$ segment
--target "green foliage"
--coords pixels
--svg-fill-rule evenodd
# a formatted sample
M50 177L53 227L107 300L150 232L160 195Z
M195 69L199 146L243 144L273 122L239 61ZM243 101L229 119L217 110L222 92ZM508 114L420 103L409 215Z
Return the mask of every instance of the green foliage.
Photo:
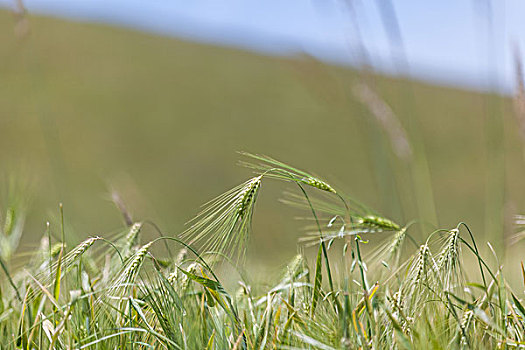
M410 234L411 225L401 225L370 211L363 206L347 199L325 181L266 157L254 156L261 164L252 167L261 173L209 203L180 239L165 235L140 246L140 236L145 228L142 222L132 224L110 240L99 236L88 238L67 252L62 244L58 254L52 254L50 234L45 235L41 247L33 252L31 262L11 276L5 267L6 278L0 281L0 339L5 349L291 349L471 349L520 348L525 346L525 309L521 294L512 290L504 279L501 267L493 268L479 253L473 235L463 222L453 229L432 232L424 242L418 244ZM230 271L226 262L236 262L241 269L241 258L246 244L259 189L266 180L290 181L297 186L299 195L289 197L290 202L307 209L315 224L315 229L317 252L314 264L310 265L303 253L295 256L274 286L263 285L240 278L238 292L228 291L217 275ZM463 260L468 253L479 265L479 277L467 279ZM372 250L366 249L368 237L379 234L387 236L387 241ZM179 255L166 257L159 253L160 241L169 242L171 249L179 248ZM335 201L315 196L307 191L335 197ZM411 241L418 249L405 245ZM192 246L183 240L192 239Z

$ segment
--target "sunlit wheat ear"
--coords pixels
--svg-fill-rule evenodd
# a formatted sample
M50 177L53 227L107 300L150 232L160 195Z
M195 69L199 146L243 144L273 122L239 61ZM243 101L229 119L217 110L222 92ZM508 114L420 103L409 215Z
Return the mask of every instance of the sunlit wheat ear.
M124 292L129 289L135 281L138 274L145 258L154 242L153 241L144 245L135 252L126 262L122 268L115 277L110 283L109 290L109 295L112 297L119 297L123 296Z
M400 252L406 236L407 227L403 227L396 233L389 247L388 256L389 254L389 259L395 259L397 260L400 254Z
M96 237L91 237L85 240L79 244L65 255L61 258L60 264L60 268L63 274L69 271L76 261L92 247L94 243L102 239L101 237L95 236ZM59 264L57 261L51 265L51 269L52 273L50 274L47 267L37 275L37 279L45 286L50 286L54 281Z
M418 253L414 257L409 271L407 283L403 287L403 294L408 296L407 304L411 313L417 312L421 302L430 294L430 288L433 288L435 283L435 272L437 268L435 261L427 243L420 246Z
M133 282L135 278L144 260L144 259L148 252L153 242L149 242L140 248L132 257L131 261L127 265L123 271L122 275L125 281Z
M335 189L334 189L327 183L317 178L310 176L308 177L304 177L299 181L301 182L321 190L330 192L335 193L336 193Z
M290 166L267 156L250 154L245 152L239 152L243 155L259 161L262 163L256 164L245 162L239 162L244 166L253 169L267 177L268 177L305 184L323 191L334 193L337 193L335 189L325 181L318 178L308 173Z
M103 239L100 237L97 236L86 239L69 252L67 254L64 258L63 261L64 266L68 266L71 263L75 261L81 256L97 241Z
M258 176L248 181L245 186L241 192L237 210L237 214L241 217L243 217L248 209L252 208L251 204L252 204L259 189L261 182L262 176Z
M122 256L125 258L129 258L132 255L133 251L133 247L138 244L140 232L143 226L143 222L136 222L130 227L128 232L123 242Z
M360 226L375 228L392 231L397 231L402 230L400 226L391 220L386 218L373 215L368 215L357 220L357 225Z
M383 246L378 249L372 258L375 260L381 260L385 261L390 260L391 254L386 259L384 254L388 252L387 248L391 248L397 251L403 240L407 229L401 227L393 221L383 217L372 215L363 216L363 217L353 215L351 223L347 224L346 223L335 229L333 224L336 217L332 218L328 225L328 228L324 230L322 241L329 241L359 234L367 234L388 231L397 231L395 239L392 243L399 245L397 246L387 247ZM311 246L317 244L319 240L315 225L308 227L307 237L301 237L298 241L306 243L306 246Z
M242 259L246 248L246 244L250 234L252 217L258 193L259 192L263 175L259 175L221 195L204 205L204 209L190 222L191 226L186 231L182 233L182 238L188 241L190 245L199 245L202 252L217 252L229 256L238 261Z
M438 262L438 266L440 269L452 266L456 264L459 254L459 239L458 241L459 234L459 230L455 229L449 231L446 241L439 255Z
M131 246L135 245L137 242L138 236L143 224L142 222L137 222L132 225L126 237L126 242Z
M412 280L414 285L418 287L427 279L427 275L428 271L432 264L431 259L432 259L430 250L427 244L423 244L425 245L421 245L418 253L416 257Z
M439 254L437 263L438 269L443 279L443 286L445 290L450 290L454 283L458 281L459 271L460 266L459 265L460 260L459 229L454 229L449 232L444 245Z

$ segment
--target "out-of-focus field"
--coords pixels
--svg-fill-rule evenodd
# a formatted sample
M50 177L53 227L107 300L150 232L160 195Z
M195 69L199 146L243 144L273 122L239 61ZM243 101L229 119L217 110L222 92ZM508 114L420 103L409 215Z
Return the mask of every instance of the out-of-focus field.
M45 220L55 220L58 202L64 202L68 232L80 237L122 227L121 217L110 200L109 189L116 188L137 219L151 218L169 233L178 233L203 202L248 178L251 171L235 166L239 150L266 154L321 175L386 216L405 222L417 215L414 211L398 209L393 172L402 181L410 182L405 166L392 155L388 138L368 110L352 96L351 89L359 75L354 71L322 65L310 59L298 60L268 57L231 49L203 45L100 25L75 23L49 18L29 17L30 34L22 39L14 35L14 18L8 12L0 11L0 182L5 185L8 174L30 179L32 200L23 245L34 246L43 232ZM440 226L448 229L461 221L468 222L478 236L484 235L487 164L487 130L493 127L488 121L487 96L478 93L377 76L373 79L376 88L407 126L409 113L419 121L419 134L425 145ZM283 187L264 185L255 216L252 248L258 257L274 257L276 262L288 260L295 245L301 223L291 222L282 210L294 211L277 202ZM492 102L505 125L506 190L507 224L513 213L525 212L525 168L516 124L508 100L496 98Z

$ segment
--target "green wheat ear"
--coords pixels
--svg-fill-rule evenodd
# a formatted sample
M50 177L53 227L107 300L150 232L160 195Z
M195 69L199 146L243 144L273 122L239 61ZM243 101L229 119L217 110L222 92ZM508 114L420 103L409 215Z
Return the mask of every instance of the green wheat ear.
M448 291L458 282L460 267L460 257L461 253L460 246L459 229L451 229L448 233L441 251L440 251L437 262L437 267L442 277L443 289Z
M139 243L139 236L144 223L140 222L137 222L132 224L126 236L122 238L121 246L122 248L122 254L124 258L128 258L132 255L134 251L134 247Z
M394 231L398 231L402 228L396 223L391 220L386 218L373 215L368 215L363 217L358 220L358 224L362 226L367 226L387 230Z
M108 295L112 297L126 295L125 291L130 290L132 285L134 284L145 259L154 241L150 241L150 242L142 246L132 255L127 259L125 263L115 276L108 286L107 293L100 295L97 301L99 304L105 300Z
M246 186L243 188L238 205L238 209L237 214L242 218L250 207L250 206L255 199L255 197L260 187L262 175L252 179L248 181Z
M336 193L337 193L329 184L319 179L312 176L310 176L302 179L301 178L301 182L321 190L331 192L335 194Z
M202 252L211 251L231 257L238 261L244 258L245 249L250 233L253 210L263 177L269 177L304 184L326 192L337 193L335 189L326 182L301 170L292 167L269 157L244 153L240 153L263 163L259 164L243 163L244 165L257 171L259 174L242 184L219 196L205 205L203 210L190 222L191 226L182 233L182 238L193 244L200 245Z
M251 225L253 213L258 193L260 189L263 175L259 175L228 191L205 204L203 209L194 219L190 221L191 226L187 230L182 233L182 238L188 241L190 245L197 244L202 252L212 252L227 256L239 261L243 259L247 243L251 230Z

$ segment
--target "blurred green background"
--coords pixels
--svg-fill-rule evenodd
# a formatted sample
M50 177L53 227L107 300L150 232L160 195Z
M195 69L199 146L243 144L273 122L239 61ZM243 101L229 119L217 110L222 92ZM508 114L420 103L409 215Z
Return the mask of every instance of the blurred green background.
M0 183L7 184L10 175L29 185L27 192L31 198L22 247L35 247L47 220L56 221L59 202L63 202L71 240L123 228L122 217L111 201L111 189L118 192L136 219L151 219L171 235L179 232L205 201L249 178L251 171L236 166L239 150L266 154L319 175L386 216L404 222L418 217L420 207L432 222L431 203L433 193L439 227L449 228L464 220L478 236L502 246L502 234L486 227L502 227L507 238L513 232L513 214L525 212L522 146L510 98L367 74L349 69L325 65L307 57L287 58L269 57L232 49L202 45L113 27L29 16L29 33L22 37L14 35L15 20L9 12L0 11ZM285 185L266 182L257 205L250 255L254 260L269 256L276 265L288 260L294 252L302 223L290 218L303 214L278 202ZM360 79L366 79L390 106L411 137L414 160L401 160L392 152L389 135L367 107L357 100L352 89ZM420 183L415 194L412 183ZM486 214L492 204L496 209Z

